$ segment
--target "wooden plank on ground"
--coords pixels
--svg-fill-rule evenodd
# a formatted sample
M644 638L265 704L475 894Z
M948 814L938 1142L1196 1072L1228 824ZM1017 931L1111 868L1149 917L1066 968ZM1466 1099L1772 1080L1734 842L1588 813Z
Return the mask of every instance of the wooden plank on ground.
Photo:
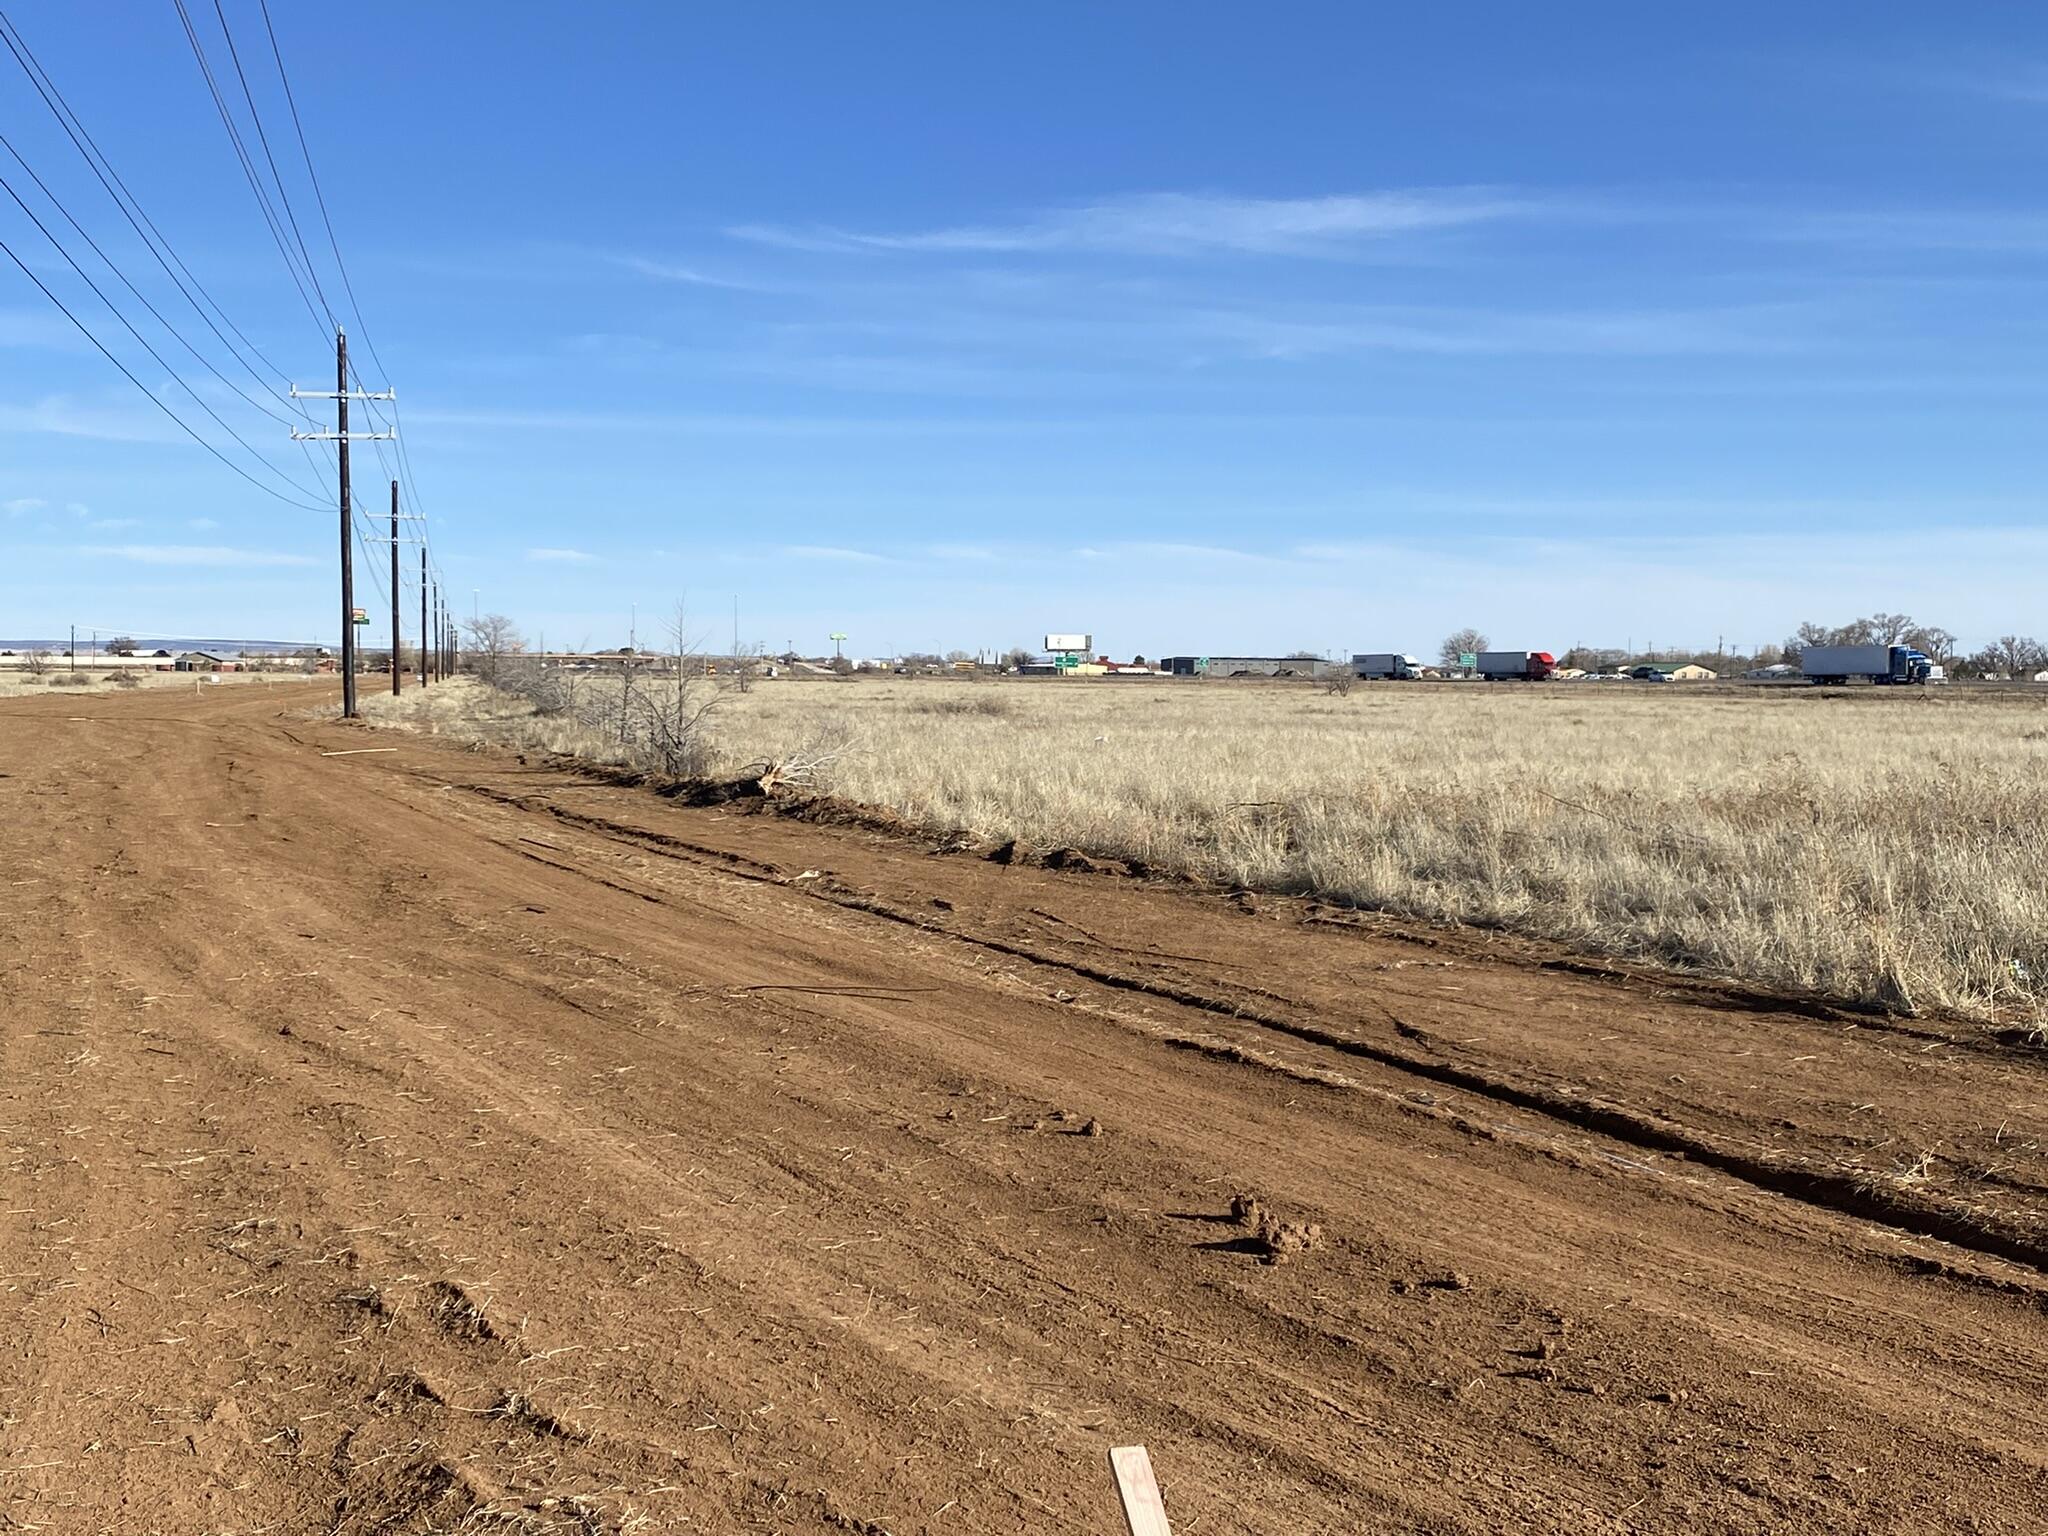
M1140 1445L1113 1448L1110 1452L1110 1461L1130 1536L1171 1536L1161 1495L1146 1448Z

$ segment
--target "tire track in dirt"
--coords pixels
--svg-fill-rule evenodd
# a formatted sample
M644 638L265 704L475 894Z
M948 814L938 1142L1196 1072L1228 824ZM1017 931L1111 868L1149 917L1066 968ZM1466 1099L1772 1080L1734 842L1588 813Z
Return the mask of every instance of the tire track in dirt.
M1134 974L975 932L900 908L874 895L825 878L796 883L773 865L753 864L730 853L569 809L540 797L507 795L482 785L464 785L470 793L673 858L694 859L735 877L800 890L805 896L1120 990L1145 994L1362 1059L1420 1079L1540 1115L1637 1148L1680 1156L1765 1190L1853 1219L1876 1223L1992 1258L2048 1272L2048 1239L2035 1230L2015 1230L1886 1189L1864 1177L1803 1165L1669 1122L1661 1122L1582 1092L1475 1070L1292 1018L1247 1001L1196 990L1159 976ZM1389 1012L1387 1020L1402 1037L1423 1042L1428 1035ZM2048 1309L2048 1285L2026 1290ZM1284 1002L1283 994L1260 990L1264 1000ZM1938 1265L1925 1272L1942 1275L1960 1273Z

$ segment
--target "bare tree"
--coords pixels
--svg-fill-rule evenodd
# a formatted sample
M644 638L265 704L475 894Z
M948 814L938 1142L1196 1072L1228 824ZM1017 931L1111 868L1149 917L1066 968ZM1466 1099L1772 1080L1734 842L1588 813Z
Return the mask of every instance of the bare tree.
M1910 615L1880 612L1872 614L1865 622L1870 628L1872 641L1890 646L1905 643L1909 634L1916 628Z
M467 656L476 672L488 683L498 685L506 675L508 659L523 654L527 646L513 621L501 614L492 613L461 622L461 627L467 636Z
M40 677L48 672L50 663L50 654L46 649L34 648L25 653L24 666L28 675Z
M1490 641L1484 633L1469 627L1454 632L1444 638L1439 647L1438 658L1444 667L1455 668L1460 665L1460 656L1466 654L1476 654L1488 648Z
M1001 655L1001 664L1009 669L1014 670L1035 660L1037 653L1033 650L1023 646L1012 646Z
M1796 662L1806 650L1827 645L1832 642L1833 632L1826 626L1809 621L1800 623L1784 643L1783 651L1787 660Z
M1958 640L1954 634L1936 625L1912 628L1904 637L1904 642L1922 651L1935 662L1946 664L1954 659Z
M1986 672L2001 672L2008 677L2018 679L2026 677L2048 665L2048 651L2033 637L2006 635L2000 637L1978 655L1977 661Z

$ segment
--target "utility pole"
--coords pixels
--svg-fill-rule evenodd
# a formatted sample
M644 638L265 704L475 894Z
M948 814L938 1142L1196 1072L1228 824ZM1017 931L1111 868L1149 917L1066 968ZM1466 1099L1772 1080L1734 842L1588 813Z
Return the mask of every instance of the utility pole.
M420 598L421 640L419 652L420 683L423 689L429 685L429 633L427 620L429 587L427 549L422 538L420 554Z
M401 633L400 610L401 595L399 557L399 483L395 478L391 483L390 540L391 653L390 657L392 693L395 698L401 694Z
M374 394L359 391L351 393L348 387L348 367L345 332L336 329L336 389L333 393L290 390L292 398L334 399L337 403L337 430L333 433L291 433L295 441L334 441L338 443L339 528L341 591L341 668L343 679L343 717L354 718L357 714L355 651L356 610L353 602L352 535L348 409L349 400L394 400L395 390ZM354 440L386 440L396 437L395 430L382 433L354 434Z

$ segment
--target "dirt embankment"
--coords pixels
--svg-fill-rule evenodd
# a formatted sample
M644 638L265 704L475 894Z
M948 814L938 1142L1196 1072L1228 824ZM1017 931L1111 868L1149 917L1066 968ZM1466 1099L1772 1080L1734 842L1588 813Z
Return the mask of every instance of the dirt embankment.
M1030 1532L1117 1529L1103 1449L1147 1442L1178 1531L2031 1531L2048 1503L2038 1384L2048 1375L2048 1063L1969 1035L1543 966L1527 947L928 851L876 832L691 807L546 767L283 717L276 699L210 695L0 704L0 1050L0 1318L0 1518L42 1530Z

